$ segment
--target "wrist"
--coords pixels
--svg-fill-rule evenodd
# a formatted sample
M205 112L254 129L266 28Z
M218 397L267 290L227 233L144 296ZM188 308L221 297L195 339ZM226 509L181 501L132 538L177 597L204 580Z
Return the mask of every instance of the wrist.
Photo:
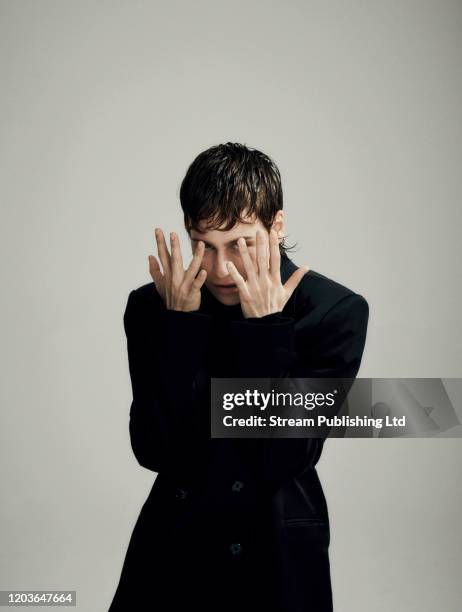
M171 306L166 308L168 309L166 310L177 312L186 312L184 313L191 312L199 312L199 307L195 308L186 308L178 306Z
M279 310L271 310L273 311L261 313L257 315L258 314L249 314L245 315L244 313L244 318L249 319L249 318L256 319L261 319L266 317L270 317L273 315L281 315L283 311Z

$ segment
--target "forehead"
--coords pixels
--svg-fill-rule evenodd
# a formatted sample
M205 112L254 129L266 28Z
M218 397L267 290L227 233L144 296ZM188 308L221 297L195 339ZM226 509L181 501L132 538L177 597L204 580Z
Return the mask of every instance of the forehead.
M226 231L223 231L224 223L219 229L209 230L205 230L206 223L202 221L199 225L200 231L191 230L191 238L198 238L206 241L208 240L212 240L216 242L224 242L246 235L254 235L258 229L262 229L263 225L259 219L248 219L244 222L236 222L232 228Z

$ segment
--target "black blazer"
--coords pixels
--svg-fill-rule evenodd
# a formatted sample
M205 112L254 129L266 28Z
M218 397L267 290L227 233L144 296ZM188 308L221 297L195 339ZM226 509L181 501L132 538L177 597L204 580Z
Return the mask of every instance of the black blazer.
M369 313L368 302L359 294L311 269L303 278L281 313L244 320L240 306L224 306L203 286L200 310L186 313L166 309L152 282L130 292L124 318L133 399L130 410L129 429L132 449L140 465L158 474L132 533L121 574L109 612L134 609L175 611L193 607L215 611L328 612L333 609L328 551L330 536L327 504L315 467L323 448L324 439L210 439L210 377L254 377L355 378L358 372L365 344ZM281 278L284 283L297 267L287 256L281 257Z

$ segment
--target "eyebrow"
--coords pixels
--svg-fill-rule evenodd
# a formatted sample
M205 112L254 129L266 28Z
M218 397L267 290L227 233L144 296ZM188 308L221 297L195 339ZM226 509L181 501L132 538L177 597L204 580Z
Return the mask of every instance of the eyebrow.
M215 246L211 243L207 242L207 241L200 238L191 238L192 241L196 242L201 241L208 245ZM238 237L225 243L227 245L232 244L238 241L238 239L242 237L238 235ZM249 240L253 240L255 236L242 236L244 239Z

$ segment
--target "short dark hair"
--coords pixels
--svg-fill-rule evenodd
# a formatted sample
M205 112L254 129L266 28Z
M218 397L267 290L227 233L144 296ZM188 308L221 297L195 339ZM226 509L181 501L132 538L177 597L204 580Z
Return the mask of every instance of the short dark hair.
M272 159L260 151L239 143L228 142L211 147L199 154L190 165L180 186L180 201L184 216L184 224L188 235L192 229L200 233L199 222L204 221L208 230L219 229L221 225L226 224L220 231L228 231L238 222L245 222L245 218L256 216L269 232L278 210L283 208L283 196L280 172ZM279 245L281 254L285 255L290 248L284 242L285 236Z

